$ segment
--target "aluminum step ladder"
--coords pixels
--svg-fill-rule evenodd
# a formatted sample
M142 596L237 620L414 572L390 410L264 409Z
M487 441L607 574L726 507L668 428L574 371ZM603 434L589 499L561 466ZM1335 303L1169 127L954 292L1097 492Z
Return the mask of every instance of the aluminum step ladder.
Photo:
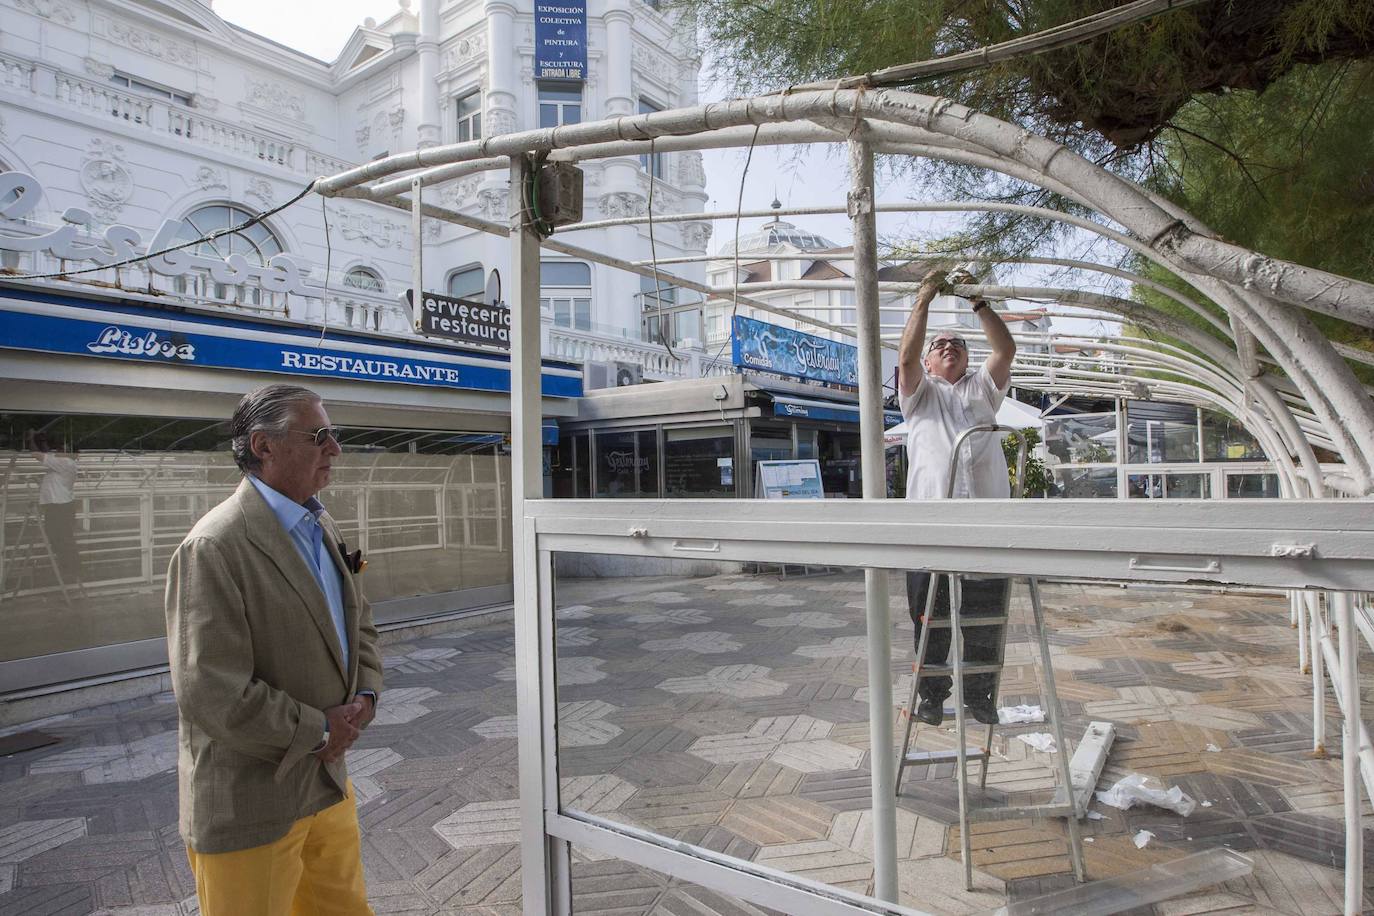
M981 760L979 787L985 789L995 725L989 725L982 747L968 747L963 678L965 674L990 673L994 678L992 697L996 706L1004 660L1012 579L1008 586L1006 602L1000 614L961 619L962 577L955 572L930 573L908 705L903 710L906 719L904 736L898 756L894 792L899 795L905 768L955 761L961 845L966 890L973 890L970 823L1039 817L1065 818L1074 873L1078 883L1085 880L1081 832L1070 772L1069 751L1063 729L1063 713L1055 685L1038 581L1033 577L1027 577L1035 631L1039 647L1049 721L1055 738L1058 778L1064 790L1048 804L970 809L968 793L968 759ZM923 679L941 676L952 677L956 736L954 751L911 751L919 686ZM980 425L961 432L952 449L946 497L952 499L961 446L972 434L1001 432L1016 435L1019 443L1016 473L1016 497L1021 495L1025 472L1026 440L1017 429L998 425ZM996 662L966 664L963 659L963 626L1002 626ZM951 629L950 663L934 665L924 662L931 629ZM941 576L947 580L950 618L936 621L933 614Z

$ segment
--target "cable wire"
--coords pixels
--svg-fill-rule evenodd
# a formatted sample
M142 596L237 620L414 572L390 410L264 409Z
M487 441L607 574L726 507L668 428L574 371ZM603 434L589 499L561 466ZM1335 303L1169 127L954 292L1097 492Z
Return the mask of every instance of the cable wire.
M660 343L664 345L670 357L674 359L681 359L674 351L663 326L662 291L658 268L653 217L653 207L654 189L656 181L654 174L655 138L651 137L649 142L648 177L648 195L646 205L648 232L650 245L656 310L655 314Z
M330 228L326 205L327 199L322 195L320 199L324 231L326 254L326 261L322 292L327 294L332 262L332 247L330 233ZM324 343L328 325L327 320L328 302L322 295L321 333L317 346Z
M729 324L730 333L722 343L714 357L702 366L703 375L720 360L726 345L733 337L733 322L738 311L740 238L740 224L745 183L761 125L756 124L749 145L740 181L735 217L733 255L733 279L732 306Z

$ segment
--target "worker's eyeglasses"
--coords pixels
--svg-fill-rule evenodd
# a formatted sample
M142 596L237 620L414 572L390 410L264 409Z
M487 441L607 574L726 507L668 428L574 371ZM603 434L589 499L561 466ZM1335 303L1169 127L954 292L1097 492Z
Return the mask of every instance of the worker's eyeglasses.
M334 428L326 426L312 431L292 429L289 431L310 437L316 447L324 447L331 438L337 443L338 439Z
M967 343L962 338L952 337L947 337L934 340L929 345L928 352L932 353L942 351L947 349L956 350L967 350Z

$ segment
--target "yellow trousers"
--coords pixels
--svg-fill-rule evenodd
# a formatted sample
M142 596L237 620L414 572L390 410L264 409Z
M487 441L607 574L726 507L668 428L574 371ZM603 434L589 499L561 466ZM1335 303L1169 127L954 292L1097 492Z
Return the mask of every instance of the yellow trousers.
M346 799L322 811L297 821L283 838L268 844L228 853L202 854L186 848L196 883L202 916L375 916L368 903L360 854L360 837L355 798L350 783Z

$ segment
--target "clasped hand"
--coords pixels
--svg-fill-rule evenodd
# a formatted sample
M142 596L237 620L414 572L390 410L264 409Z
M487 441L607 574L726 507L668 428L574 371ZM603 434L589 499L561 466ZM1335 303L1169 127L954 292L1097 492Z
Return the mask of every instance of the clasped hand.
M325 747L316 754L324 763L331 763L341 759L374 716L374 702L370 696L356 695L349 703L329 708L324 710L328 725L328 741Z

